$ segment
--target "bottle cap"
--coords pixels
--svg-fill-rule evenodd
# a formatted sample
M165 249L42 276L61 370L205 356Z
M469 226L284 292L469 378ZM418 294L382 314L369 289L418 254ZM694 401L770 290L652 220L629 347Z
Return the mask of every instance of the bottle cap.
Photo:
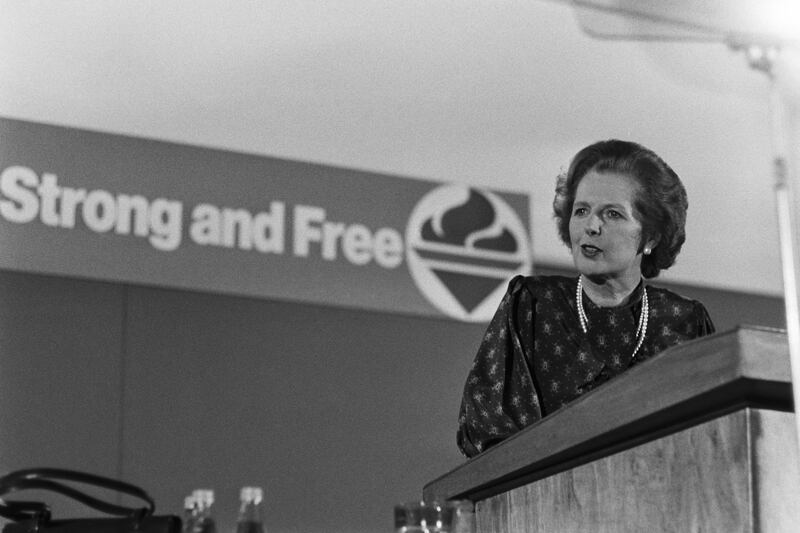
M195 497L193 493L192 495L186 496L184 500L184 509L186 510L190 510L194 509L195 505Z
M263 491L261 487L245 486L247 487L242 487L240 494L240 500L243 502L251 502L257 505L262 501L263 495Z

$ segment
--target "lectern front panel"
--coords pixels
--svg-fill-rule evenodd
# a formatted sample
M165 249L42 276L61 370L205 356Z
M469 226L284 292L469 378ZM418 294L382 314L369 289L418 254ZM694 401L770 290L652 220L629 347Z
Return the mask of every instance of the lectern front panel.
M792 413L746 408L635 447L559 473L477 502L478 533L540 533L569 532L618 533L716 531L730 533L771 532L796 532L800 521L800 469L797 456L797 444Z

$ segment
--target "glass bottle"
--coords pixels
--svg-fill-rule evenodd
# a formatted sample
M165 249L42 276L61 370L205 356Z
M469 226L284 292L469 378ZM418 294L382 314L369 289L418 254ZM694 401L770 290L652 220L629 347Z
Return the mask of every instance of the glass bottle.
M184 498L183 516L182 533L193 533L194 524L197 510L194 493Z
M195 500L196 513L193 522L192 533L216 533L216 523L213 514L212 508L214 501L214 491L209 489L197 489L192 494Z
M240 507L238 516L236 533L266 533L263 523L261 508L261 504L263 497L263 491L261 487L243 487L240 492Z

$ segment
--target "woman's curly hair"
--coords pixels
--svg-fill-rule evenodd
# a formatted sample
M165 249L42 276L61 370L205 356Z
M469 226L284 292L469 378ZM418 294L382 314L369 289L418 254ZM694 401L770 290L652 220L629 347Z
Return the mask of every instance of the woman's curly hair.
M688 203L686 191L677 174L654 152L636 143L613 139L598 142L584 148L575 155L567 172L558 177L553 205L559 236L567 246L571 247L569 225L578 184L589 171L619 173L632 177L639 185L633 204L634 214L643 226L639 249L641 253L645 242L652 240L657 242L650 255L642 255L641 272L645 278L654 278L663 270L672 266L685 240L685 225Z

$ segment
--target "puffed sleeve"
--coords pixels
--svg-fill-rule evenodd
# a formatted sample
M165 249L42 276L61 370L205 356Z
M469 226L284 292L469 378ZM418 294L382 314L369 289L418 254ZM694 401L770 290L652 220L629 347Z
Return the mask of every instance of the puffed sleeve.
M698 332L697 337L713 334L715 331L715 327L707 310L703 304L698 301L694 301L695 306L694 313L696 318L697 330Z
M532 325L534 304L531 293L525 287L524 277L518 276L511 281L508 289L487 329L474 361L465 386L460 410L457 443L462 453L468 457L476 455L542 417L540 403L529 366L532 346Z

